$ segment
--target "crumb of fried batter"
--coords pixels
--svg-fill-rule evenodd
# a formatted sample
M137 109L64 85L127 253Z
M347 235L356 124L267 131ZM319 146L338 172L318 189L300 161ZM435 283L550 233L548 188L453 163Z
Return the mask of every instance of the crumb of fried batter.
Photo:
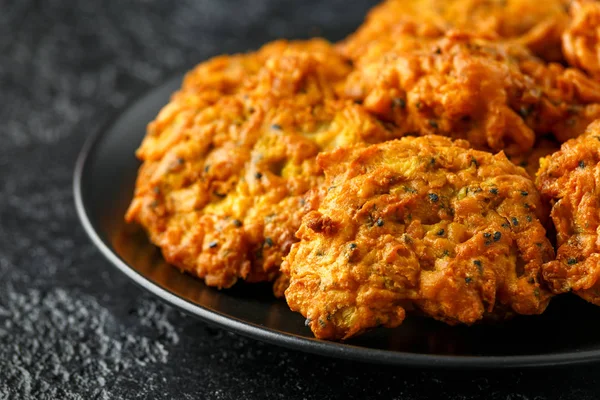
M409 137L366 147L345 148L318 155L318 161L325 172L326 180L311 192L308 211L297 234L300 239L283 262L282 269L291 279L285 294L290 309L301 313L316 336L327 339L346 339L378 326L395 327L404 321L407 307L415 306L430 316L450 324L472 324L488 316L505 315L507 310L521 314L538 314L544 311L552 295L539 282L541 265L555 257L543 227L546 215L535 185L523 169L514 165L501 153L495 155L470 149L467 142L434 135L416 138Z
M556 231L557 254L556 259L543 265L543 278L555 293L563 293L571 291L590 302L600 305L600 243L598 232L600 225L599 203L600 195L600 120L589 125L584 134L563 144L559 151L542 159L536 182L542 196L552 203L551 217Z
M318 152L349 144L380 142L393 137L392 133L359 105L337 97L336 89L351 70L349 64L324 40L315 39L301 42L280 41L267 45L254 53L218 57L201 64L187 75L180 90L149 125L147 134L136 155L144 162L139 171L134 198L126 215L127 221L140 223L146 230L152 242L161 249L166 261L205 280L208 285L226 289L242 278L249 282L272 281L277 278L281 261L296 240L294 235L303 214L305 193L324 178L315 161Z

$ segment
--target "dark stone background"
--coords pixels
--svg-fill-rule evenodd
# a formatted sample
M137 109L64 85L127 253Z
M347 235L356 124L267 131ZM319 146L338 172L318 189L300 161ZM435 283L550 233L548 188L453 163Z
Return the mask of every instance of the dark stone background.
M390 398L401 399L594 399L600 396L599 366L527 371L434 371L383 367L330 359L287 350L248 339L208 326L173 310L148 296L111 267L90 243L76 219L71 192L72 168L84 140L143 90L152 88L171 74L218 53L242 51L279 37L298 38L319 34L334 40L353 30L372 1L241 0L121 1L0 0L0 399L334 399Z

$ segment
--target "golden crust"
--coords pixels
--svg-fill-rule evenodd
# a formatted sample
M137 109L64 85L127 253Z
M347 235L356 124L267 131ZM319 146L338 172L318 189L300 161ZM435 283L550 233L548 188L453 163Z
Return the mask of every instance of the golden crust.
M316 39L304 42L276 42L250 54L218 57L200 65L186 76L182 87L148 127L147 135L137 153L143 164L139 172L135 193L126 218L142 225L148 232L152 242L160 247L167 262L206 280L210 286L231 287L240 277L251 282L276 279L282 258L296 240L294 236L302 215L303 194L323 178L314 158L320 151L361 142L377 142L389 139L390 133L360 106L336 97L335 90L350 71L349 65L325 41Z
M458 32L451 32L441 39L427 41L411 39L407 41L400 39L394 49L381 54L369 55L369 60L357 65L346 81L344 95L362 103L366 109L384 120L394 122L402 133L419 134L436 134L468 140L475 149L497 151L503 150L510 155L521 155L531 150L537 138L552 132L561 142L574 137L589 123L600 116L600 84L590 79L579 71L565 68L557 64L545 64L520 45L489 41Z
M596 77L600 76L600 4L596 1L584 0L574 1L570 9L572 18L562 37L562 46L565 57L570 65L585 71L590 75Z
M546 307L551 296L539 282L541 265L555 257L542 224L546 215L535 186L524 170L515 166L501 153L495 155L470 149L465 141L453 142L447 138L433 135L419 138L405 138L371 146L340 149L319 155L318 162L325 171L326 181L313 190L309 203L311 211L307 213L297 234L301 241L294 244L281 269L290 275L290 285L285 293L290 309L302 313L317 338L345 339L377 326L395 327L403 321L407 308L415 306L431 316L451 324L459 323L472 324L491 314L501 315L508 311L523 314L540 314Z
M562 59L560 39L568 21L567 11L570 0L554 0L546 1L542 4L537 0L386 0L371 10L360 27L338 46L343 54L353 60L358 60L371 51L373 47L385 47L397 41L399 36L411 36L421 38L436 38L453 29L463 30L496 40L505 39L525 45L536 54L548 61L557 61Z
M600 220L598 199L600 198L600 120L590 125L582 136L564 143L559 151L541 160L541 167L537 175L536 183L541 193L552 205L551 217L556 230L557 258L543 266L543 277L551 289L556 293L573 292L591 302L600 305L600 242L598 234L600 227Z

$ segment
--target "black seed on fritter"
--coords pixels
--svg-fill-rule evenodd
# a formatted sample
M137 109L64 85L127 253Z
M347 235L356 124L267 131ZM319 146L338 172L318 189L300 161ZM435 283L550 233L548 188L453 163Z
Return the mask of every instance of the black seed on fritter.
M511 218L513 226L518 226L519 222L517 218L516 217L512 217L512 220Z
M528 192L526 191L521 191L521 195L523 196L527 196L528 194Z
M500 240L502 235L501 236L501 232L498 232L498 231L494 233L494 237L493 238L495 242L496 240L496 242Z
M532 217L529 215L527 215L526 218L527 222L532 222Z
M519 108L519 113L522 118L526 118L530 115L531 111L532 110L528 107L523 106Z
M506 223L502 223L501 226L504 228L508 228L509 226L509 224L505 222Z
M185 159L180 157L178 159L177 157L177 162L179 165L183 165L185 163Z
M376 223L378 227L382 227L384 224L384 220L380 218L379 217L377 221L376 222Z
M222 198L224 198L228 195L220 193L215 191L215 192L212 193L217 197Z
M441 52L441 48L438 47L434 52L434 53L439 55L440 53L441 55L442 50Z
M498 194L498 190L497 188L493 188L489 190L490 193L495 195Z
M406 107L406 103L404 99L402 98L394 98L392 102L393 102L393 106L396 107L403 109Z
M206 165L204 168L204 172L206 173L209 172L210 168L210 165Z
M357 248L357 244L355 243L351 243L349 246L350 250L353 250Z
M477 160L473 157L472 156L471 163L472 164L477 168L479 167L479 164Z
M437 202L439 200L439 196L438 195L434 193L431 193L428 195L430 200L433 202Z
M274 130L282 130L282 127L278 124L272 124L271 127Z
M266 237L264 243L265 246L268 247L272 247L273 245L273 241L270 237Z
M468 284L471 282L472 282L472 278L470 277L465 277L465 281L467 285Z
M235 220L234 218L233 223L235 227L240 227L242 226L242 222L240 220L236 219Z
M428 122L429 124L432 128L436 129L438 128L438 124L437 121L433 120L429 120Z
M212 248L216 248L218 246L218 242L217 241L213 241L209 243L208 246L208 247L212 249Z
M256 172L255 174L255 178L257 179L261 179L263 175L261 172Z
M584 161L579 161L578 166L580 169L584 169L585 167L586 166Z
M491 238L491 234L487 232L483 233L484 238Z
M443 236L445 234L445 230L444 229L440 229L437 233L438 236Z
M569 265L573 265L577 263L578 262L576 258L568 258L567 263Z

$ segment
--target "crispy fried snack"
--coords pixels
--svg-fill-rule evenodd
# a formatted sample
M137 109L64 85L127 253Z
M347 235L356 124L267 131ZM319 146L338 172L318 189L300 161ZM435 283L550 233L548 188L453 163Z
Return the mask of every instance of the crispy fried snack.
M541 3L536 0L387 0L371 10L358 30L339 45L341 52L351 59L358 60L375 47L388 47L404 35L422 38L434 38L442 36L451 29L460 29L493 39L508 39L526 46L539 56L549 61L557 61L562 59L561 48L561 34L568 23L568 6L571 0L552 0Z
M371 146L340 149L319 155L318 161L325 171L326 181L313 191L309 201L311 211L307 213L298 232L299 242L295 244L281 268L290 275L290 285L285 294L289 306L303 315L317 338L346 339L376 326L395 327L402 323L407 307L415 306L436 319L452 324L472 324L489 315L500 316L510 313L538 314L544 311L552 295L540 284L541 264L553 259L554 253L542 225L546 215L534 184L523 169L515 166L501 153L495 155L470 149L465 141L432 135L418 138L405 138Z
M568 27L565 31L562 37L563 52L569 64L576 68L580 68L596 78L600 76L600 3L596 1L584 0L574 1L570 9L572 19Z
M543 266L543 277L555 294L573 291L581 297L600 306L600 243L598 233L600 226L599 201L600 197L600 188L598 183L600 179L600 120L590 125L584 135L564 143L559 151L541 160L541 166L536 181L542 195L550 201L552 206L551 217L556 230L557 258Z
M468 140L476 149L496 151L504 150L508 155L521 155L530 151L537 137L551 133L562 142L577 135L592 121L600 116L600 83L591 80L578 70L565 68L558 64L546 64L520 45L489 41L458 32L450 32L444 38L428 41L411 39L407 42L400 39L394 49L357 66L347 79L343 95L363 103L366 109L384 120L394 122L404 134L438 134Z
M141 224L149 234L151 241L159 247L168 262L205 280L208 285L224 288L232 286L239 278L252 282L276 279L282 258L296 240L294 233L298 228L302 214L303 194L323 179L314 159L320 151L360 142L379 142L390 138L391 134L359 105L337 98L334 89L349 74L350 66L324 40L312 40L304 42L278 42L266 46L254 53L216 58L200 65L186 76L181 89L148 127L147 135L137 153L143 164L139 171L134 197L125 219Z

